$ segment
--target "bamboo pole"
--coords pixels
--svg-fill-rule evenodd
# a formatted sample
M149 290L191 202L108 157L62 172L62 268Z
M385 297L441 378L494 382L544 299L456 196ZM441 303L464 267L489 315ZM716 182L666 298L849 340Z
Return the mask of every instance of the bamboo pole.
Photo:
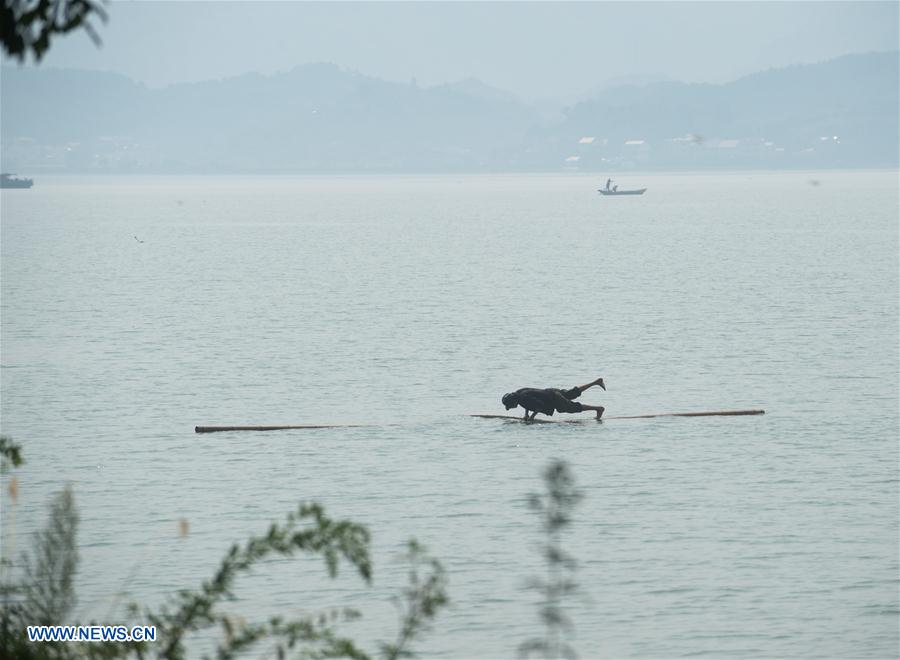
M761 409L747 409L741 410L707 411L699 412L665 413L624 416L610 416L597 420L593 417L584 417L568 419L531 419L528 423L581 423L595 421L665 417L733 416L752 415L758 415L766 413ZM310 424L306 425L230 426L195 426L195 433L204 433L236 431L308 430L317 429L348 428L362 428L371 425L351 424ZM489 419L502 419L520 421L525 421L523 417L507 415L479 414L471 414L469 417Z
M708 411L700 412L666 413L625 416L615 416L605 417L602 419L640 419L670 416L679 417L721 416L731 416L758 415L766 413L761 409L747 409L743 410Z
M624 416L614 416L604 417L599 420L593 417L585 417L574 419L562 419L558 420L546 419L535 419L528 422L541 423L578 423L596 421L631 419L640 419L662 417L690 417L713 416L731 416L758 415L766 413L761 409L747 409L743 410L705 411L699 412L665 413ZM520 416L479 414L473 414L469 417L492 419L502 419L526 421Z
M533 420L528 420L528 423L551 423L555 424L566 423L580 423L584 422L595 421L595 417L582 417L584 418L566 419L550 419L536 418ZM525 422L522 416L501 415L481 414L471 414L470 417L486 419L501 419Z
M260 426L195 426L195 433L206 433L230 431L271 431L276 430L299 429L305 430L310 429L347 428L359 428L367 425L346 425L336 424L334 425L282 425Z

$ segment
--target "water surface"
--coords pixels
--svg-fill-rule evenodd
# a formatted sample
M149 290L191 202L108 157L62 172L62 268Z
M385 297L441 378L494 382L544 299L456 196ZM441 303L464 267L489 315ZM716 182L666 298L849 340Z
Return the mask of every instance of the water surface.
M393 639L397 617L389 598L405 583L405 566L395 558L404 539L415 536L445 562L453 604L419 648L433 657L513 657L519 644L539 632L535 598L524 583L542 572L537 522L527 508L527 494L541 488L540 472L553 456L568 460L586 496L565 545L580 561L578 578L586 598L572 600L576 647L583 657L767 656L772 657L896 657L898 651L898 180L896 172L620 176L621 187L648 186L642 198L604 198L595 193L601 179L584 175L284 178L39 178L33 190L2 193L2 432L23 443L27 464L18 470L20 502L3 501L3 542L19 551L44 520L47 500L67 482L73 485L82 518L78 617L117 624L129 599L157 605L172 591L207 578L230 543L262 530L304 500L318 500L333 514L366 523L374 533L375 585L367 590L349 572L330 582L318 561L270 562L239 583L234 611L251 617L355 604L366 614L344 632L367 641ZM603 424L529 426L465 417L470 412L501 412L500 395L521 386L570 386L604 376L609 391L590 390L583 400L607 406L608 415L760 407L766 416L608 421ZM196 424L357 423L367 428L194 435ZM181 518L191 522L188 537L177 535Z

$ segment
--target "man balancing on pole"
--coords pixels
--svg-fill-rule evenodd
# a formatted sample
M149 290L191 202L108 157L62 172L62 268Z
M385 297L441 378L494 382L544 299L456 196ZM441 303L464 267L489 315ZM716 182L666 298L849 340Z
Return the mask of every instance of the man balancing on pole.
M524 421L533 421L538 412L551 416L556 412L575 413L590 410L596 411L596 419L600 419L605 409L603 406L594 406L573 401L584 391L596 385L606 390L603 378L599 378L589 383L566 390L551 388L544 389L528 388L523 388L504 395L501 400L507 411L521 405L525 410Z

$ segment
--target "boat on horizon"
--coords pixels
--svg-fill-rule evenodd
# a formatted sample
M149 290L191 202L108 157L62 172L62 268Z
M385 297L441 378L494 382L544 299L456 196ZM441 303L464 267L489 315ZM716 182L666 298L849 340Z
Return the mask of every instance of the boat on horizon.
M646 192L647 188L624 190L619 190L618 185L614 185L614 181L608 177L605 187L597 190L602 194L610 196L623 195L641 195Z
M2 173L0 176L0 188L9 189L20 189L31 188L33 185L33 180L29 178L14 178L14 175L7 173Z
M641 195L646 192L647 188L636 189L626 190L609 190L600 188L602 189L597 189L601 194L610 196L621 195Z

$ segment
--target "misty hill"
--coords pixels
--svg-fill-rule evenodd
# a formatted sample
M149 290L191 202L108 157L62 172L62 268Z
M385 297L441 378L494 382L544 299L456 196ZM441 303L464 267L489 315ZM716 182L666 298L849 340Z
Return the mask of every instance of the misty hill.
M261 172L447 170L483 169L504 160L503 150L515 145L536 121L536 113L513 96L473 81L430 88L382 81L327 64L315 64L272 76L251 74L224 80L176 85L154 91L115 74L77 71L3 69L2 87L2 129L4 168L35 171L37 150L53 153L53 166L67 170L165 171L180 172Z
M117 74L81 71L3 68L0 154L4 171L241 173L541 170L568 168L609 171L626 168L898 166L898 79L897 52L848 56L824 63L761 72L724 85L695 85L668 81L601 88L592 98L568 108L560 121L550 123L513 95L473 79L429 88L383 81L328 64L305 65L273 76L253 75L152 89Z
M898 161L898 80L898 52L846 56L824 63L783 68L750 75L730 83L719 85L662 82L641 86L623 86L600 91L594 97L567 110L567 119L546 136L545 151L551 143L570 145L585 136L594 136L615 148L605 150L614 159L637 161L653 160L657 166L682 164L685 160L743 161L746 165L762 162L823 166L896 166ZM715 158L709 150L720 150Z

